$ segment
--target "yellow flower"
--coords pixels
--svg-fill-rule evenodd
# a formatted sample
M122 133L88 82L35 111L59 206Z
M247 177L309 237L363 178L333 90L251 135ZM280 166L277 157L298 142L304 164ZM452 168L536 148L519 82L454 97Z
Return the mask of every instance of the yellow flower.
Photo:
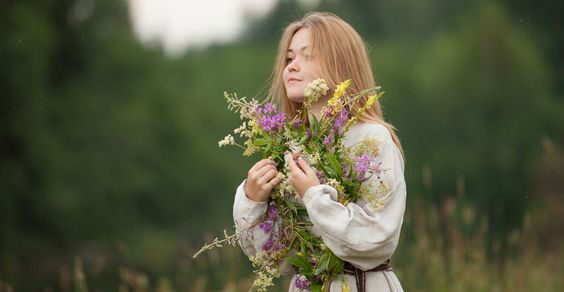
M344 81L338 85L332 98L328 101L328 105L331 109L331 114L335 114L340 111L340 110L343 106L341 98L345 93L347 88L350 86L351 82L350 78L349 80Z
M342 290L340 291L345 292L349 292L351 291L348 283L347 279L343 277L342 284Z
M366 104L366 108L368 108L372 106L376 100L377 95L371 95L373 96L369 96L367 101Z
M338 85L334 94L333 98L339 98L345 93L347 88L349 87L351 83L351 79L349 79L344 81Z
M339 97L333 96L335 97L333 97L328 101L328 105L331 107L334 107L338 105L339 103Z

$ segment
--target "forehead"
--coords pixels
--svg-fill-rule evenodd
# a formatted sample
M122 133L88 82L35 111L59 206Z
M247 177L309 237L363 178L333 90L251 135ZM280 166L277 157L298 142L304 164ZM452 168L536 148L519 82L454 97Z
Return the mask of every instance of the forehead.
M294 34L291 40L288 50L290 52L296 52L305 50L307 48L311 48L311 34L310 29L306 28L301 28Z

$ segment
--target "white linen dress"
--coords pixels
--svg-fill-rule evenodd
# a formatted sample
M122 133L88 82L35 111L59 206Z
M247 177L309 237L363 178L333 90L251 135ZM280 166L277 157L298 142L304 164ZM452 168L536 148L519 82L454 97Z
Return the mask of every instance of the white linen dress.
M358 122L350 127L342 142L348 147L368 138L374 138L379 141L380 152L377 160L385 170L381 176L389 188L383 197L384 206L376 209L367 198L361 197L355 202L345 206L337 201L337 191L332 187L324 184L312 187L303 195L303 201L313 225L311 232L321 237L328 248L338 257L363 270L370 270L391 258L398 244L406 203L406 188L404 176L404 161L400 151L393 141L389 132L384 126L379 124ZM237 189L234 202L233 215L237 231L244 230L261 218L267 210L267 203L251 201L244 193L244 181ZM366 291L403 291L400 282L393 271L378 271L374 272L366 272ZM252 256L260 251L271 235L266 233L257 225L240 235L239 243L246 256ZM356 290L355 275L344 275L351 292ZM340 276L332 282L330 291L341 291L342 284ZM294 275L288 291L304 291L295 287L296 274ZM286 268L286 272L294 270Z

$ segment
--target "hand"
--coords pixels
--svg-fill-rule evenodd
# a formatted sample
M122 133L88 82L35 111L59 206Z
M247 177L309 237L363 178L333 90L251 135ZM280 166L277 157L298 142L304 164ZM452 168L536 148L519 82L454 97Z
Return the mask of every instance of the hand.
M290 169L291 175L289 180L300 197L302 197L308 189L312 187L321 184L315 172L300 155L296 159L292 156L288 161L288 165Z
M247 180L245 186L245 192L248 198L257 202L265 202L272 190L281 180L278 176L278 172L276 169L276 163L270 159L264 159L254 164L248 172Z

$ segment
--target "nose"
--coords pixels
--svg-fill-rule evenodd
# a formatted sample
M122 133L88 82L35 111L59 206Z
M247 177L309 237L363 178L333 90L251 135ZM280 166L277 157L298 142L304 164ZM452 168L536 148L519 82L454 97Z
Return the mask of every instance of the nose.
M298 62L297 63L298 58L294 58L288 63L287 68L289 72L295 72L299 71L299 67L300 69Z

